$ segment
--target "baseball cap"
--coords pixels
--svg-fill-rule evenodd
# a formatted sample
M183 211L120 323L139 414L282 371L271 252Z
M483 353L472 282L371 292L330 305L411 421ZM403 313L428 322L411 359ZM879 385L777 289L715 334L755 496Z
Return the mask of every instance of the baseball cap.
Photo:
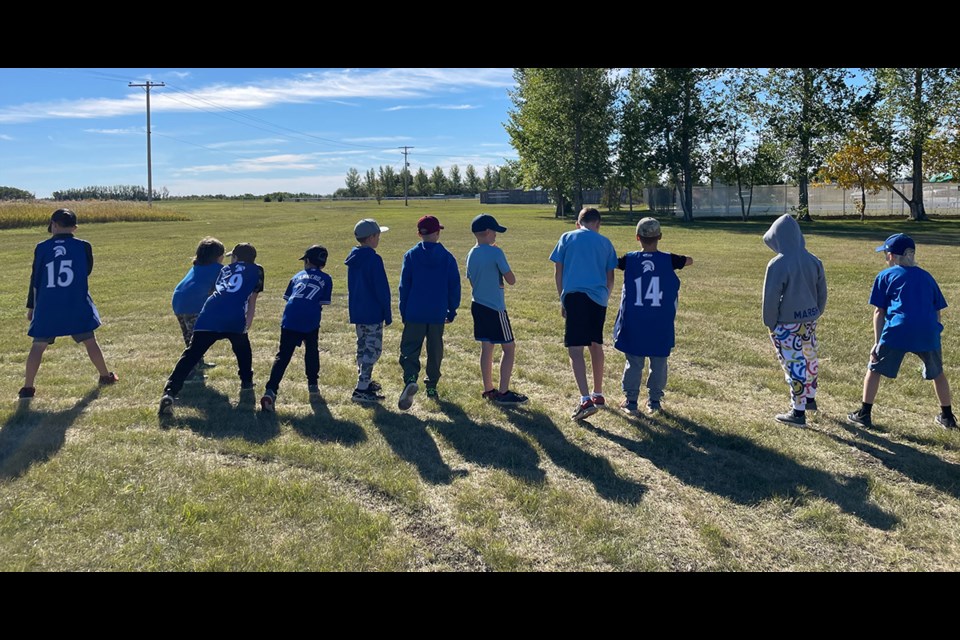
M471 225L471 231L475 233L487 230L493 230L499 232L504 232L508 229L499 225L495 217L490 214L482 213L474 218Z
M328 250L324 247L320 245L311 245L304 253L299 260L307 260L316 265L323 266L326 264L328 256Z
M445 228L439 223L439 221L435 216L425 215L419 219L417 225L420 235L429 235Z
M388 231L390 227L382 227L373 219L367 218L359 221L355 226L354 230L355 238L360 239L383 232Z
M883 245L876 247L875 252L885 251L895 255L903 255L906 249L915 249L915 242L910 236L901 233L891 235L887 238Z
M644 238L657 238L661 233L661 227L659 222L655 218L649 217L644 217L638 223L636 229L637 236Z
M66 209L58 209L51 214L50 222L48 225L48 232L52 232L52 224L54 222L63 227L72 227L77 226L77 216L72 210Z
M226 254L226 256L236 256L238 262L253 262L256 258L257 252L253 245L246 243L238 243L231 251Z

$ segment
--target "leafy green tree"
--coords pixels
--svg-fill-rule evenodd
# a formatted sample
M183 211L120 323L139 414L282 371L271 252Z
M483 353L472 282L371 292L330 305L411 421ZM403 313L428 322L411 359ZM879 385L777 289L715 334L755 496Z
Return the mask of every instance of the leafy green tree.
M423 167L419 167L417 172L414 176L413 181L414 189L417 194L421 196L428 196L432 194L429 177Z
M399 183L396 173L391 165L379 166L379 180L383 188L384 195L387 197L392 197L398 195L397 190Z
M356 197L360 195L361 178L357 169L350 166L346 175L346 186L347 192L350 197Z
M482 189L485 191L489 191L496 188L498 181L498 177L495 178L495 173L491 165L487 164L484 170L484 175L481 184Z
M36 198L33 193L17 188L4 186L0 186L0 200L32 200Z
M468 164L465 170L465 188L467 193L474 195L476 195L481 189L480 179L473 165L472 164Z
M381 202L383 195L383 188L375 170L371 168L365 173L365 184L368 196L369 197L374 197L379 205Z
M443 170L440 166L436 166L433 170L430 177L431 185L433 189L433 193L445 193L446 182L447 180Z
M457 164L453 164L449 170L448 183L448 193L452 195L461 195L463 191L463 183L459 168Z
M853 129L848 132L837 150L826 158L819 175L824 180L835 183L844 189L857 189L861 193L856 205L861 221L865 216L867 192L875 195L881 189L890 187L892 183L887 169L890 165L890 154L871 134L869 121L862 121Z

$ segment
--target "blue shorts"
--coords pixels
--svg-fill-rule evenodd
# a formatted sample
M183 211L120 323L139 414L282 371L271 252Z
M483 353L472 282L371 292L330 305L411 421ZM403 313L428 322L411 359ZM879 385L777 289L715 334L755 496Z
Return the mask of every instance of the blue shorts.
M896 378L904 358L908 352L893 348L885 344L881 344L876 350L877 362L868 361L868 370L875 372L889 378ZM935 351L911 352L918 356L923 364L922 378L926 380L932 380L938 377L943 371L941 350Z

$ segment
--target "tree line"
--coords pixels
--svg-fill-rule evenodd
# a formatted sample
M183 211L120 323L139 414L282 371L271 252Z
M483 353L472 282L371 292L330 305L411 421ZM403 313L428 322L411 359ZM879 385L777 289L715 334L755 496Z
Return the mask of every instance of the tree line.
M567 209L580 210L584 189L603 189L608 193L632 192L650 185L675 188L684 220L693 219L692 186L719 183L738 186L742 218L748 218L754 185L787 183L799 185L798 218L808 220L809 186L826 183L873 193L883 188L894 190L909 206L911 219L926 220L922 186L925 178L942 172L960 176L960 73L955 68L515 68L509 120L504 126L520 159L516 164L519 185L551 190L560 216ZM904 180L913 184L909 194L896 185Z
M389 165L367 170L362 176L356 168L351 167L346 174L346 186L335 191L334 197L373 197L379 202L385 197L451 195L475 195L482 191L519 188L516 162L507 161L503 166L486 165L481 176L472 164L468 164L462 174L457 164L452 165L446 173L441 166L435 166L429 173L421 166L414 174L407 169L396 170Z

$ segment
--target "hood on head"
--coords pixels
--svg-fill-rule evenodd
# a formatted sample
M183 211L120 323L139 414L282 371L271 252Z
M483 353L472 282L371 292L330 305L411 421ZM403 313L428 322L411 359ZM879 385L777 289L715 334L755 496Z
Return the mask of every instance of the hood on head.
M784 214L774 221L763 237L764 243L776 253L787 253L804 249L805 241L798 222L789 214Z

